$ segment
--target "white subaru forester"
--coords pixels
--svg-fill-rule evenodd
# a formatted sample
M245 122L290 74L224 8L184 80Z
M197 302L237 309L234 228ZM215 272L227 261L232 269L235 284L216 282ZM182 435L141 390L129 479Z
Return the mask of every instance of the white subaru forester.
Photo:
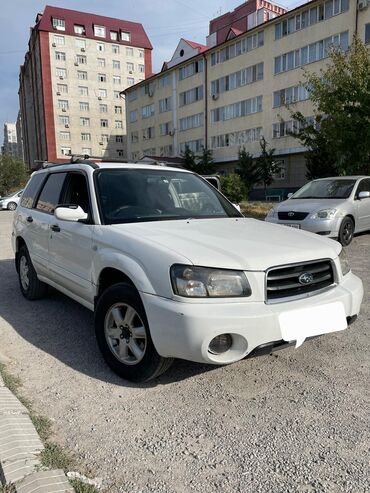
M298 347L307 338L346 328L358 315L363 295L362 281L352 273L339 243L311 234L243 217L229 201L203 178L186 170L153 165L101 163L75 160L72 164L47 164L32 175L14 216L13 241L21 292L29 301L45 296L49 284L95 312L95 328L98 344L106 361L113 370L126 379L145 382L164 372L175 357L218 365L238 361L255 350L271 350L294 342Z

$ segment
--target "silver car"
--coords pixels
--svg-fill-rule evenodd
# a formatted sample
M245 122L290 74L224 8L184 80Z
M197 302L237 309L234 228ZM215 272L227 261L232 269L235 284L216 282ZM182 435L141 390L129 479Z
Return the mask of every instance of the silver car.
M7 209L13 211L16 209L21 197L23 190L21 190L0 198L0 210L3 209Z
M332 238L336 238L344 246L349 245L355 233L370 230L370 176L345 176L341 177L324 178L312 181L305 185L285 201L280 203L268 212L266 221L308 231Z

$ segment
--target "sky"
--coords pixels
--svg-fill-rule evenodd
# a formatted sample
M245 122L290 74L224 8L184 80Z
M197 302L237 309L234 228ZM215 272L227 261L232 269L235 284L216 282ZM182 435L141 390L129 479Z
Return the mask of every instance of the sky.
M170 59L181 37L206 44L209 20L232 10L243 2L239 0L87 0L51 0L47 3L37 0L1 0L0 19L0 129L4 122L15 122L19 108L18 95L18 81L19 67L23 63L29 37L29 30L34 24L37 13L42 12L46 4L77 10L138 22L142 23L153 46L152 58L154 72L159 71L164 61ZM286 7L291 8L305 1L289 0L283 0L277 3ZM2 129L0 131L0 141L2 141Z

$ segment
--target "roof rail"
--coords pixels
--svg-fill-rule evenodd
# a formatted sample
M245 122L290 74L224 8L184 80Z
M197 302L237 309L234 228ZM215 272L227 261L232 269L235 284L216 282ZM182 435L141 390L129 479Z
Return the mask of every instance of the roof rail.
M97 164L93 162L88 160L89 156L88 155L80 156L76 155L72 155L70 161L68 162L59 162L59 163L44 161L36 161L34 162L42 163L41 168L43 169L60 166L64 166L70 164L86 164L90 166L95 169L98 168Z

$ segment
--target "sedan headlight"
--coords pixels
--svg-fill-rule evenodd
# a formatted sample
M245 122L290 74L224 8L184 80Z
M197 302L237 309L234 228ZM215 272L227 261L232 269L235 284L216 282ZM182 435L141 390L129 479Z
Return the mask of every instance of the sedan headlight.
M180 296L201 298L212 297L246 297L251 295L251 289L245 274L243 271L227 270L194 266L176 264L171 267L170 273L172 285L174 293Z
M343 247L339 255L340 264L341 264L342 275L344 276L349 273L351 269L350 268L349 262L347 258L346 252L345 251Z
M324 209L314 213L311 217L311 219L326 220L334 218L337 212L337 209Z

